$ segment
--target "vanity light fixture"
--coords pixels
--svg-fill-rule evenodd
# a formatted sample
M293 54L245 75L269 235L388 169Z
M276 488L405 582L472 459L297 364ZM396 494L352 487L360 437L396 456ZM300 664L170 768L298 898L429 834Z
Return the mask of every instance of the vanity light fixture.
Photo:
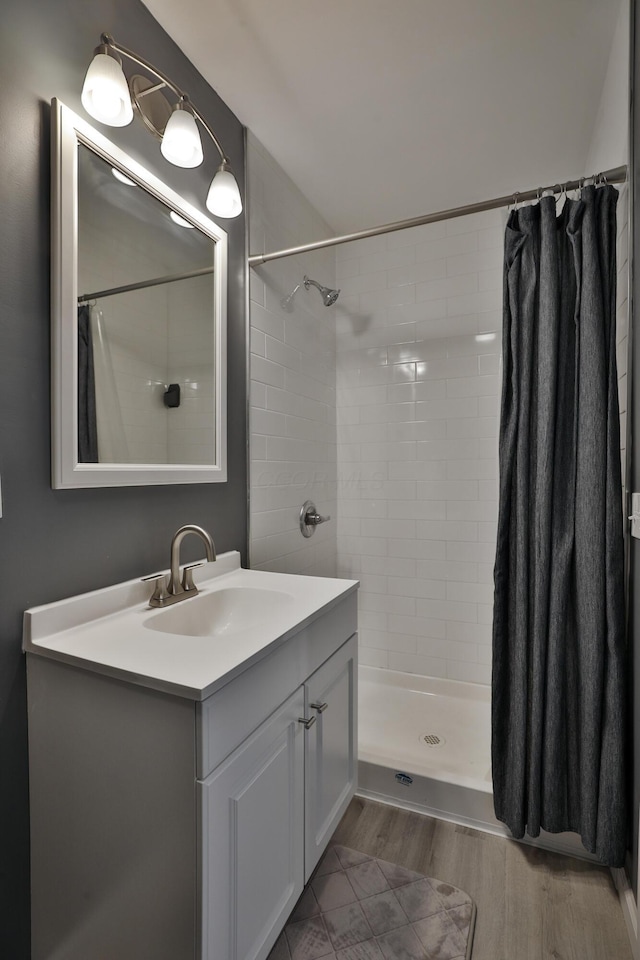
M116 167L112 167L111 171L113 176L120 182L126 185L131 186L137 186L137 184L123 173Z
M107 36L103 34L101 44L94 50L94 57L88 69L83 86L81 101L86 111L97 120L111 126L126 126L133 120L133 108L126 79L122 69L122 62L115 49L107 40Z
M185 168L195 168L203 162L203 149L195 118L185 105L188 101L184 98L175 105L175 106L165 128L160 147L162 154L167 160L175 165Z
M223 160L210 186L207 197L206 205L209 210L225 218L232 218L238 216L242 210L242 203L237 183L226 159Z
M232 218L242 213L242 202L238 185L226 155L214 133L186 94L182 91L165 75L141 57L116 43L110 35L104 33L86 74L81 97L82 106L94 119L111 126L125 126L133 120L134 108L149 131L160 141L162 155L172 164L185 168L194 168L203 162L204 155L198 124L206 131L220 154L221 162L211 184L206 199L206 208L217 217ZM158 82L152 82L146 77L134 75L127 81L122 66L122 57L129 59L157 78ZM167 87L178 98L173 107L162 92Z
M193 229L194 225L187 220L182 217L172 210L169 214L171 220L176 224L184 228Z

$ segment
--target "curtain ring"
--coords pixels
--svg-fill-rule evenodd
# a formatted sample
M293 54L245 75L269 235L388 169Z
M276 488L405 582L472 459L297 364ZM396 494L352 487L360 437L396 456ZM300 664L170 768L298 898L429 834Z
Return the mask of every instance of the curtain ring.
M558 183L554 184L544 188L539 188L539 196L544 197L545 195L554 197L557 192L561 192L562 186ZM558 188L558 190L555 189Z
M555 198L556 208L559 202L563 201L563 194L566 201L566 191L562 184L556 183L553 188L554 194L557 192L558 196ZM556 186L558 189L556 192Z

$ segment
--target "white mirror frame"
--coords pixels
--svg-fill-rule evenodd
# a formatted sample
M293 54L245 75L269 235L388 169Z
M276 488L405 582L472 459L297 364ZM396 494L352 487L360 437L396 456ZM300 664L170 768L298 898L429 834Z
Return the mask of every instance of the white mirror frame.
M52 266L51 292L52 340L52 485L54 489L213 482L227 481L226 352L227 300L227 232L195 208L55 98L52 102ZM78 356L77 333L78 283L77 256L78 230L78 143L83 144L138 183L151 194L214 240L214 283L215 417L215 464L150 464L84 463L78 461Z

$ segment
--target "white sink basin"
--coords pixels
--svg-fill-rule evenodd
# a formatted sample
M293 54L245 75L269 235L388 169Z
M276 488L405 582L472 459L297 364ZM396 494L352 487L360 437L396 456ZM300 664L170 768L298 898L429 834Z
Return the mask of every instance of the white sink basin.
M239 552L231 551L192 571L198 595L160 610L148 607L152 584L137 579L25 611L23 638L23 650L198 700L203 700L304 627L358 589L357 581L294 575L241 569Z
M283 591L245 586L218 589L209 594L187 599L147 618L142 624L145 628L161 632L196 637L218 637L236 634L268 622L268 618L274 614L286 612L286 607L292 604L294 599L292 595Z

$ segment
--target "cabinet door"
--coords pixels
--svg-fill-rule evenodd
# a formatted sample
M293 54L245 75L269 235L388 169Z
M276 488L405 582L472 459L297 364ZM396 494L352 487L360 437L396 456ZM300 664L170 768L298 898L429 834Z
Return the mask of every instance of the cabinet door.
M202 960L264 960L303 889L304 781L304 729L298 718L304 717L304 692L302 686L204 781L199 782L201 837L201 903Z
M310 677L305 686L306 716L316 716L316 723L307 731L305 765L306 785L305 808L305 883L309 878L355 791L357 763L357 637L354 635Z

